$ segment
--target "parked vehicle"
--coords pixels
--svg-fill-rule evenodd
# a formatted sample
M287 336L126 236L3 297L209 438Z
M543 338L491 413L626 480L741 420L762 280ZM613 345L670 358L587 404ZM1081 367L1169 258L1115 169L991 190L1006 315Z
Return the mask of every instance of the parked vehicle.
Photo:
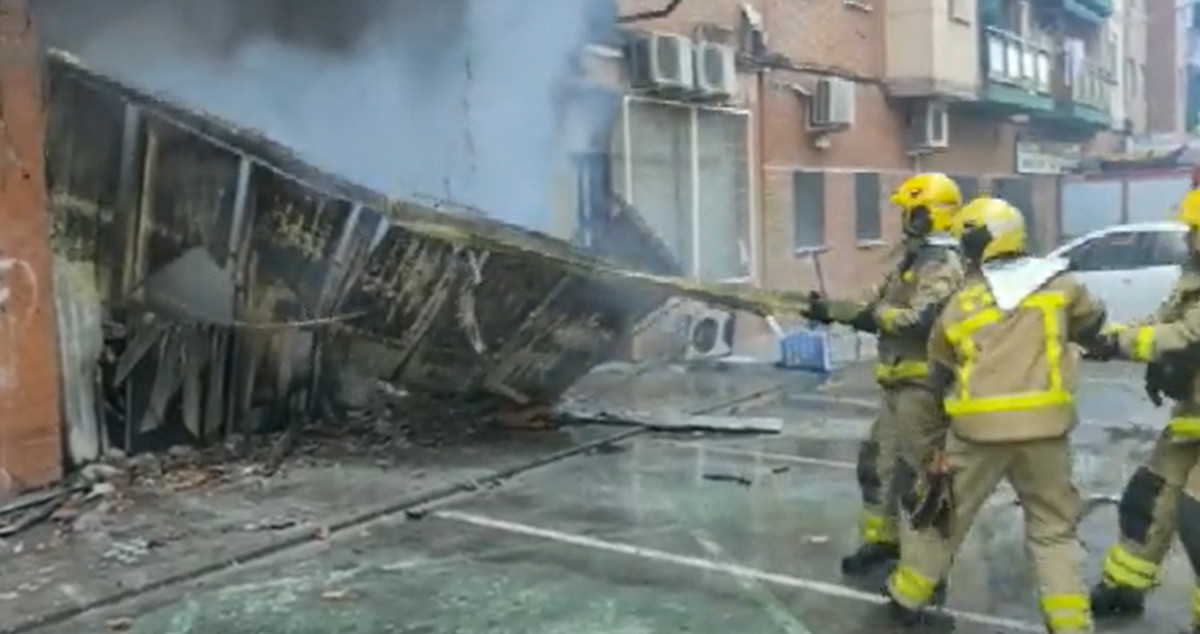
M1111 226L1086 234L1057 248L1049 255L1065 258L1084 285L1107 305L1110 320L1116 322L1130 321L1152 313L1167 296L1180 273L1180 266L1187 257L1185 225L1173 222L1147 222Z

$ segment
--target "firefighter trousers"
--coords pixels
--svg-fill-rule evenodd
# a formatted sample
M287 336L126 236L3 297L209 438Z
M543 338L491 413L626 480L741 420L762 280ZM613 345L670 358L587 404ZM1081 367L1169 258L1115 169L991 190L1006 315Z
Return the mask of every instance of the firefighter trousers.
M1191 608L1193 623L1200 628L1200 462L1193 460L1181 493L1178 498L1177 519L1176 525L1181 543L1190 562L1197 580L1197 586L1194 590ZM1180 445L1187 447L1194 452L1193 456L1200 455L1200 443L1193 442Z
M887 581L888 592L897 603L914 611L928 604L939 581L945 578L975 516L1003 479L1007 479L1016 492L1024 514L1027 546L1031 555L1039 585L1040 606L1049 631L1056 634L1075 634L1092 632L1089 598L1083 572L1085 554L1076 534L1082 506L1080 496L1073 483L1070 450L1068 438L1002 443L973 443L951 435L947 441L947 460L952 473L955 508L948 540L933 528L907 533L902 544L900 563Z
M914 483L914 476L920 466L926 463L945 431L946 421L941 403L932 390L920 384L905 383L884 386L879 414L871 426L868 438L861 444L857 460L857 476L863 503L859 532L862 543L899 544L899 501Z
M1200 443L1172 441L1170 430L1164 429L1158 438L1150 456L1134 473L1127 483L1118 506L1119 540L1108 549L1102 564L1102 582L1109 586L1130 588L1142 592L1149 590L1156 582L1160 566L1169 549L1176 530L1181 493L1200 457Z

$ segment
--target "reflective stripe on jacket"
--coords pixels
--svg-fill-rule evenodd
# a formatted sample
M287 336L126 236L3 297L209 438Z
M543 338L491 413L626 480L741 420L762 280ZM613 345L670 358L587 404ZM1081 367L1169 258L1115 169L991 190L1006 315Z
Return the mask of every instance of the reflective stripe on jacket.
M944 401L954 432L962 438L979 442L1016 441L1058 437L1067 433L1076 423L1073 390L1079 356L1067 345L1089 329L1095 332L1104 319L1104 308L1070 274L1059 274L1023 298L1018 307L1006 312L997 307L989 287L980 276L972 276L965 287L951 299L934 328L929 343L929 360L952 369L955 380Z
M1181 362L1190 364L1189 357L1194 356L1195 369L1200 370L1200 267L1189 261L1167 298L1151 316L1125 327L1117 327L1122 356L1141 362L1161 361L1164 355L1187 352ZM1197 385L1200 372L1192 374L1189 396L1175 404L1168 426L1175 440L1200 441L1200 390Z
M884 386L908 382L925 382L928 372L926 357L928 335L937 316L951 295L962 284L963 270L960 256L950 242L931 240L916 247L872 292L871 301L879 327L878 350L878 362L875 367L876 381Z

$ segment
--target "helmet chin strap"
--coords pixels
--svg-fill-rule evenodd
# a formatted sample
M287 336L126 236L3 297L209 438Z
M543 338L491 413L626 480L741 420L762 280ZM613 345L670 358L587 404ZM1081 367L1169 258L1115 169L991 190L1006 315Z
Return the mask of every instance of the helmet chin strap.
M928 208L924 206L920 206L911 209L908 214L906 223L903 229L906 236L910 238L922 238L928 235L932 229L932 221L930 212Z
M963 254L971 261L977 265L982 263L983 254L987 247L993 240L992 234L987 226L974 226L964 231L961 240Z

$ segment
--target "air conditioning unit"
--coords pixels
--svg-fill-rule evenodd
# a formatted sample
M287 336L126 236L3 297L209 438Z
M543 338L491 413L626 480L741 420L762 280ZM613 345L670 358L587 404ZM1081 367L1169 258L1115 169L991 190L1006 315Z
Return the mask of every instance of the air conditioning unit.
M808 125L809 129L822 131L849 127L854 124L856 87L855 82L842 78L829 77L817 79L808 110Z
M949 114L947 105L944 101L932 100L927 100L915 105L910 115L909 128L910 145L915 149L941 149L949 146Z
M735 62L735 52L732 47L709 42L699 42L694 46L695 66L695 86L700 97L719 100L729 99L735 94L737 87L737 80Z
M629 46L630 76L630 83L633 88L646 91L666 94L689 93L694 90L695 85L694 62L691 41L686 37L673 34L655 33L637 35Z
M693 313L688 326L688 343L685 355L686 359L696 359L713 358L727 356L732 353L733 335L733 314L728 312L706 308Z

